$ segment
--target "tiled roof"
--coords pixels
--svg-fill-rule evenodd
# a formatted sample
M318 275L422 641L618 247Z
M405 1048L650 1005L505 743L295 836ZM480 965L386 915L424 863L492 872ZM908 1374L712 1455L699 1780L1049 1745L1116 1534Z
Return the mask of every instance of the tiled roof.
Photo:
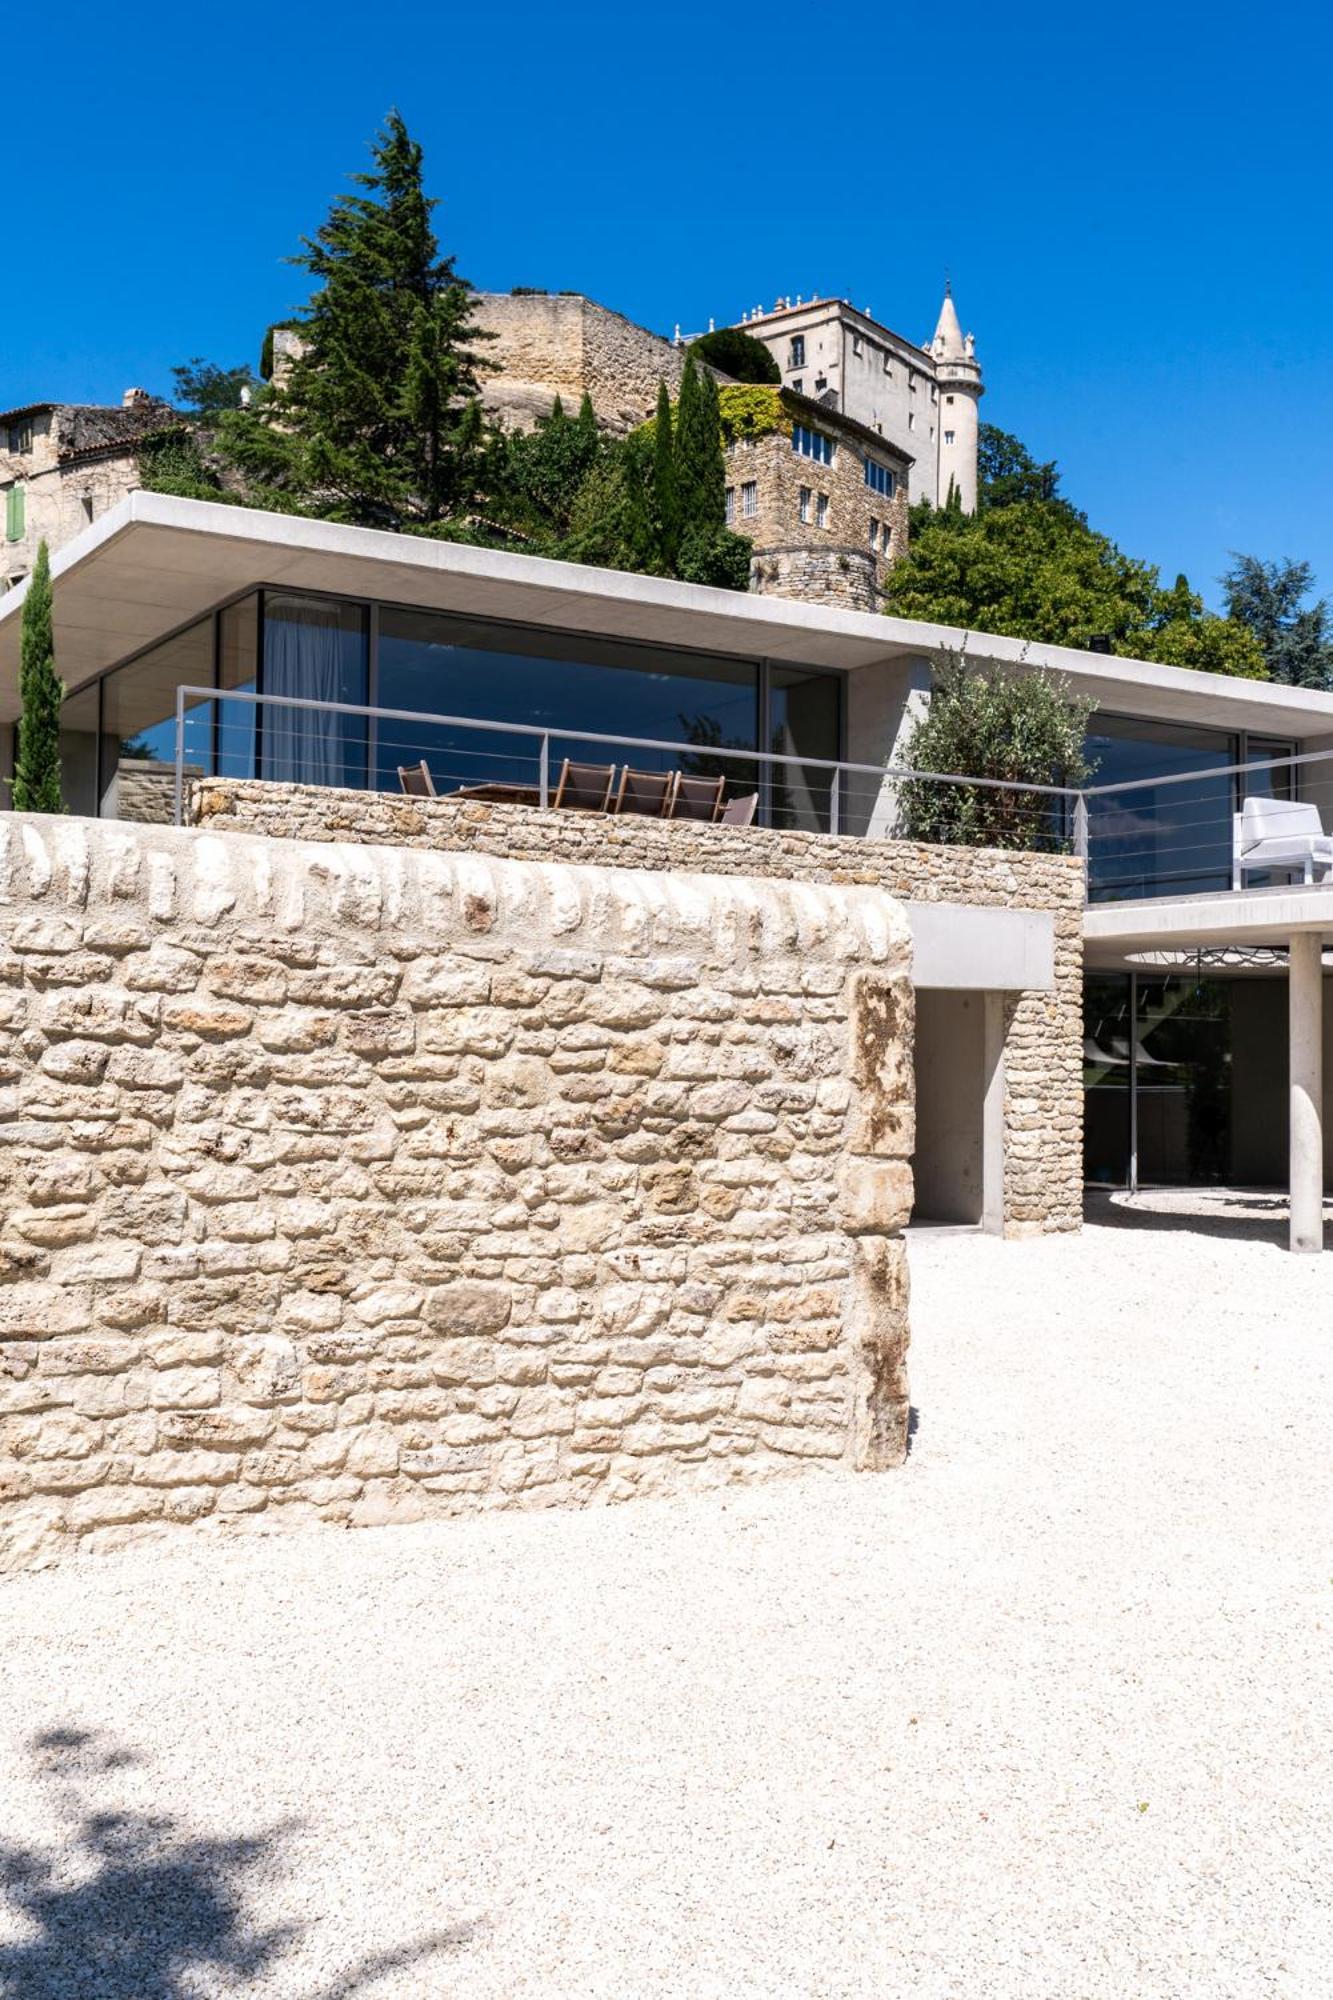
M64 462L127 445L180 420L180 415L168 401L153 398L126 406L74 405L43 401L0 413L0 424L11 424L24 417L53 411L53 427L58 461Z

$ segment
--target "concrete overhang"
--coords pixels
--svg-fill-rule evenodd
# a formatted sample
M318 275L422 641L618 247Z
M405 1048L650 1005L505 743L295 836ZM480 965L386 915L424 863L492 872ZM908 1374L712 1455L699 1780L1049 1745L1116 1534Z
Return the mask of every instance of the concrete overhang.
M1107 712L1304 738L1333 733L1333 696L906 620L713 589L538 558L144 492L132 493L54 557L56 646L60 672L71 689L225 601L259 584L364 597L603 636L855 671L962 647L975 662L1058 673ZM12 720L16 711L19 619L27 584L0 600L0 721Z
M1054 915L1048 910L1030 910L953 904L908 902L906 906L913 940L913 983L917 988L982 991L1051 990L1054 985Z
M1224 947L1283 946L1296 933L1318 933L1327 941L1333 940L1333 886L1315 885L1090 905L1084 916L1085 963L1091 968L1119 965L1137 954Z

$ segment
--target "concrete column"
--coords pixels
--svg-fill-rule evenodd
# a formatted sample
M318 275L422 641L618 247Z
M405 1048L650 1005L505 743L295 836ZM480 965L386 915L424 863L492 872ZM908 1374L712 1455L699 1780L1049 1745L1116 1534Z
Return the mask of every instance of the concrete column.
M984 995L984 1086L982 1132L982 1226L983 1232L1003 1236L1005 1223L1004 1178L1005 1156L1005 1070L1004 1053L1006 993L988 990Z
M1290 1208L1290 1247L1293 1251L1317 1252L1323 1249L1322 1026L1322 939L1318 932L1302 932L1291 936L1289 959L1290 1060L1289 1075L1290 1121L1289 1199Z

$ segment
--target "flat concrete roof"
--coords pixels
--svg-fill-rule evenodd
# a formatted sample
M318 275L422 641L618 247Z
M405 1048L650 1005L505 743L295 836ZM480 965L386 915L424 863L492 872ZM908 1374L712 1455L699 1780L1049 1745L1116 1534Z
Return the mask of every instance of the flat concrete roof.
M1333 885L1316 884L1089 905L1084 914L1085 963L1090 970L1120 965L1130 954L1162 950L1285 945L1295 932L1316 932L1333 942Z
M260 584L370 598L592 634L855 671L963 646L972 660L1060 673L1107 712L1304 737L1333 734L1333 696L924 623L715 589L515 554L138 491L129 495L52 558L58 669L71 689L224 601ZM19 620L26 585L0 599L0 722L16 716Z

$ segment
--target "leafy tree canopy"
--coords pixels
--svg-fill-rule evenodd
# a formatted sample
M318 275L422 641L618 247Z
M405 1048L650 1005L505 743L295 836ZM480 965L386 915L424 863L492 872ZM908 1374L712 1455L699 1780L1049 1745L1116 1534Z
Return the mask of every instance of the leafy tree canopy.
M1313 573L1309 563L1286 560L1274 562L1238 553L1222 579L1229 616L1251 635L1271 678L1289 685L1324 690L1333 688L1333 631L1326 599L1305 603L1313 587Z
M1085 647L1103 637L1117 654L1255 678L1266 675L1264 652L1242 620L1210 614L1182 576L1171 590L1162 589L1157 568L1126 555L1060 494L1057 466L1037 463L1018 440L990 426L981 426L979 510L968 517L956 505L936 510L924 502L912 509L909 551L888 577L885 609L897 615L1052 644Z
M206 418L227 411L239 409L262 385L245 364L226 368L197 356L172 369L176 402L191 414Z
M781 371L775 358L763 342L739 328L723 327L701 336L691 344L690 353L738 382L756 384L778 384L781 380Z

